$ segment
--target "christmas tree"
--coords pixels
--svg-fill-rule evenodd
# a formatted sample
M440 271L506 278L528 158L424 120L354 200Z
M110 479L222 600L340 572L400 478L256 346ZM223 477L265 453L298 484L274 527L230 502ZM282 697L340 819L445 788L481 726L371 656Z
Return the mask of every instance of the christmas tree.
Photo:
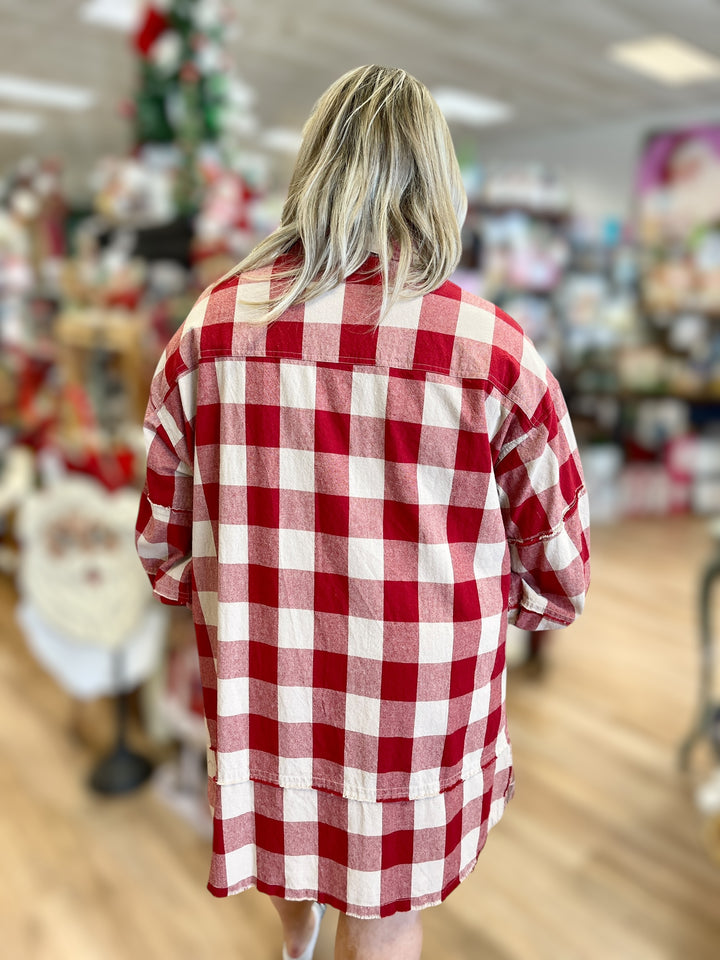
M135 47L140 57L139 83L134 110L136 144L138 148L151 144L173 145L178 157L178 175L176 185L176 202L180 214L195 213L200 205L202 188L199 167L200 152L210 145L220 145L228 92L228 62L222 45L229 14L223 0L151 0L145 7L134 36Z

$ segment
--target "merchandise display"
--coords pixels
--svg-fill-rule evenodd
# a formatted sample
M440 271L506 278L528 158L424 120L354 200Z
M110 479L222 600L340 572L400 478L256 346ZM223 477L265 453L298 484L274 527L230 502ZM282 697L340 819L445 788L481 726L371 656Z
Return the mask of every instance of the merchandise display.
M25 496L17 513L15 531L22 546L18 576L19 595L36 609L48 625L72 642L110 649L122 644L139 625L150 599L148 584L134 559L133 529L137 510L137 495L130 487L111 494L92 477L71 475L64 480Z

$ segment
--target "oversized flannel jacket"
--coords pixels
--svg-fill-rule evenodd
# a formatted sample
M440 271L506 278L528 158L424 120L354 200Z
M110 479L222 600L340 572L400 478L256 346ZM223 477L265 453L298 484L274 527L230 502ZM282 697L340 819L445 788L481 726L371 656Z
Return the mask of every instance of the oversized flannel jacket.
M398 303L373 334L380 294L376 257L330 292L289 310L267 327L248 323L243 299L260 299L278 284L270 267L219 282L205 291L165 349L154 372L145 421L147 472L137 518L136 549L159 601L192 608L201 668L208 747L208 774L221 785L253 779L287 787L315 788L365 801L412 799L437 794L493 763L510 766L511 748L505 709L507 623L532 631L564 627L581 614L589 583L588 504L576 442L559 384L519 325L497 307L447 281L431 294Z

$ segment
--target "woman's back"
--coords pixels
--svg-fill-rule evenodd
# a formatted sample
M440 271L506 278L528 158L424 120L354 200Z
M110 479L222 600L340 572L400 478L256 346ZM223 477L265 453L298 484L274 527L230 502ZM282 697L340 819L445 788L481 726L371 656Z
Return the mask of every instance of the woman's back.
M366 323L379 304L373 259L334 290L290 309L269 327L244 324L242 298L266 294L271 268L221 282L204 294L167 348L151 393L159 426L175 438L174 507L192 512L192 562L154 585L191 603L206 665L205 709L210 731L209 769L220 785L254 778L282 786L315 787L360 800L412 799L437 793L493 763L506 770L512 766L505 714L505 610L522 602L519 626L542 629L552 622L570 622L579 610L571 598L584 596L587 555L573 546L588 517L573 435L559 408L556 382L517 324L492 305L448 282L433 293L396 304L378 329ZM545 557L546 582L511 572L511 549Z

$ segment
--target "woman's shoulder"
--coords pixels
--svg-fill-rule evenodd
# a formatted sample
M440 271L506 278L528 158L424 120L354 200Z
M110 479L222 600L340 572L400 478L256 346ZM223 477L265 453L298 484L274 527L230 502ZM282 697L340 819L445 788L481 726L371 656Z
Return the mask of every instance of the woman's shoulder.
M464 288L452 280L447 280L428 296L438 313L447 317L447 331L451 331L456 342L453 351L453 372L467 381L486 380L507 403L530 409L539 401L552 381L552 375L536 347L519 322L496 303Z

